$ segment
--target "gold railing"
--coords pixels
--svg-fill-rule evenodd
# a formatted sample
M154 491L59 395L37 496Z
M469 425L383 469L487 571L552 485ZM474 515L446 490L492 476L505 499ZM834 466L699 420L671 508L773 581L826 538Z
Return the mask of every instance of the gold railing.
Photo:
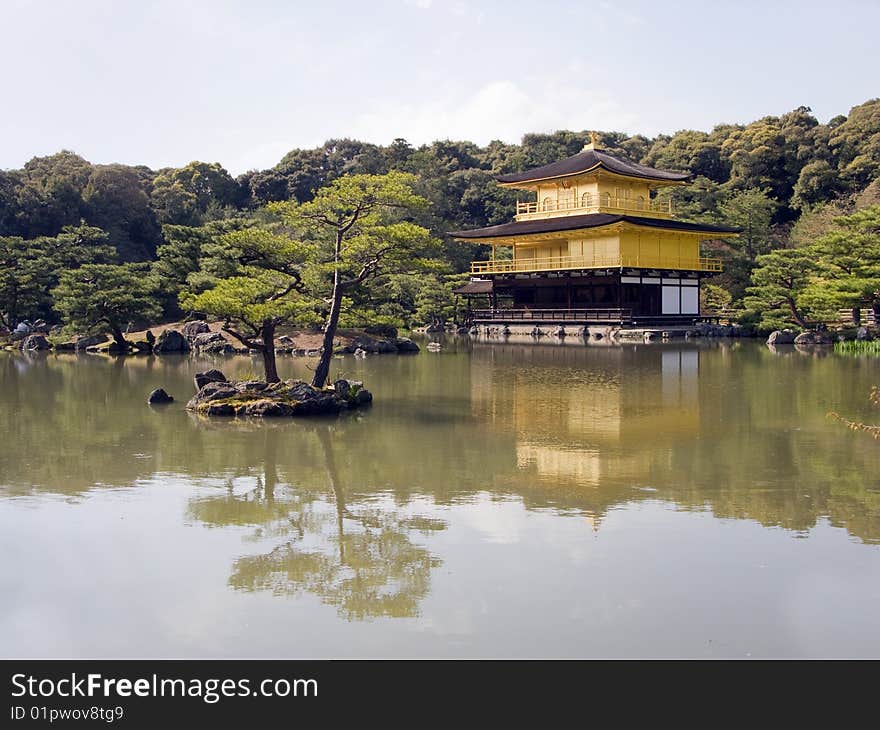
M471 274L521 273L583 269L628 268L698 271L709 272L720 272L724 269L720 259L703 257L695 258L668 256L629 256L611 255L609 256L559 256L540 258L522 258L515 260L509 259L471 262Z
M517 219L538 218L555 213L562 212L568 213L579 212L624 212L672 215L673 211L673 205L671 200L657 200L617 197L606 194L586 193L582 196L559 201L552 199L542 201L517 203Z

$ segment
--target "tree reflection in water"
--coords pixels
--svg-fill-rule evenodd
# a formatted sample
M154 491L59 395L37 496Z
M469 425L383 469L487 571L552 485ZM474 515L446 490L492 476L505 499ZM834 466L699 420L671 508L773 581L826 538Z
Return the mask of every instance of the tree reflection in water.
M333 496L333 509L318 495L279 482L276 460L277 438L267 438L263 474L253 492L236 497L231 482L224 497L199 500L190 505L190 515L212 525L255 524L260 528L253 538L280 537L287 538L267 553L241 557L234 563L229 583L234 589L245 591L270 591L276 595L314 594L348 620L361 620L379 617L417 617L420 603L430 590L431 570L441 563L423 546L412 541L411 534L446 529L442 520L419 516L404 516L397 509L363 504L348 505L339 477L333 449L333 425L319 424L310 429L321 447L328 490Z

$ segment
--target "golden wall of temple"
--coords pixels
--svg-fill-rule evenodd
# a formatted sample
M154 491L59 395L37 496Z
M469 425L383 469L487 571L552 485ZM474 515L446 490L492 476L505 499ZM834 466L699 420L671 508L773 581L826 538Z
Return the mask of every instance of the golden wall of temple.
M614 265L621 261L624 265L633 265L677 268L679 262L685 263L697 261L701 255L698 236L669 231L646 229L633 229L609 234L607 230L599 231L593 237L586 231L578 231L577 238L569 239L560 238L517 242L514 254L515 260L544 259L570 257Z
M650 198L650 185L645 181L592 176L568 177L563 183L559 181L550 181L536 185L536 200L541 211L560 211L576 209L598 204L599 208L617 209L623 207L637 207L641 201L647 211ZM572 212L582 212L577 209Z

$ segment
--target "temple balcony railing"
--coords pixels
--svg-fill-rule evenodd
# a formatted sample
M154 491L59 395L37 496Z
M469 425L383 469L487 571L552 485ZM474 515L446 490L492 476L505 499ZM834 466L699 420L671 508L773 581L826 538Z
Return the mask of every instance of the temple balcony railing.
M632 310L628 308L591 308L571 309L537 308L530 309L522 308L495 308L474 310L470 313L472 321L479 323L484 322L494 322L567 323L613 323L624 324L632 321Z
M668 218L672 216L674 211L672 200L651 200L640 198L615 197L607 193L601 194L586 193L581 196L564 200L556 200L549 198L543 201L527 202L517 202L516 220L520 221L572 215L577 215L601 212L618 214L629 213L648 216Z
M693 271L719 273L724 269L721 259L703 257L695 258L672 256L633 256L607 255L605 256L559 256L540 258L501 259L471 262L471 273L476 275L514 273L529 273L597 269L617 269L626 268Z

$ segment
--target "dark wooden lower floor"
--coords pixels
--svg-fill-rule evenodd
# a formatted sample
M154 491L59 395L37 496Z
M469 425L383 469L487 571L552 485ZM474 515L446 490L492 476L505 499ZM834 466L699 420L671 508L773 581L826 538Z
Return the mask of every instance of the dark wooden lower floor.
M686 324L700 319L700 276L694 272L686 272L625 270L568 275L538 275L494 278L471 286L472 293L462 291L469 298L472 320L476 322L594 323L637 324L649 325L667 323Z

